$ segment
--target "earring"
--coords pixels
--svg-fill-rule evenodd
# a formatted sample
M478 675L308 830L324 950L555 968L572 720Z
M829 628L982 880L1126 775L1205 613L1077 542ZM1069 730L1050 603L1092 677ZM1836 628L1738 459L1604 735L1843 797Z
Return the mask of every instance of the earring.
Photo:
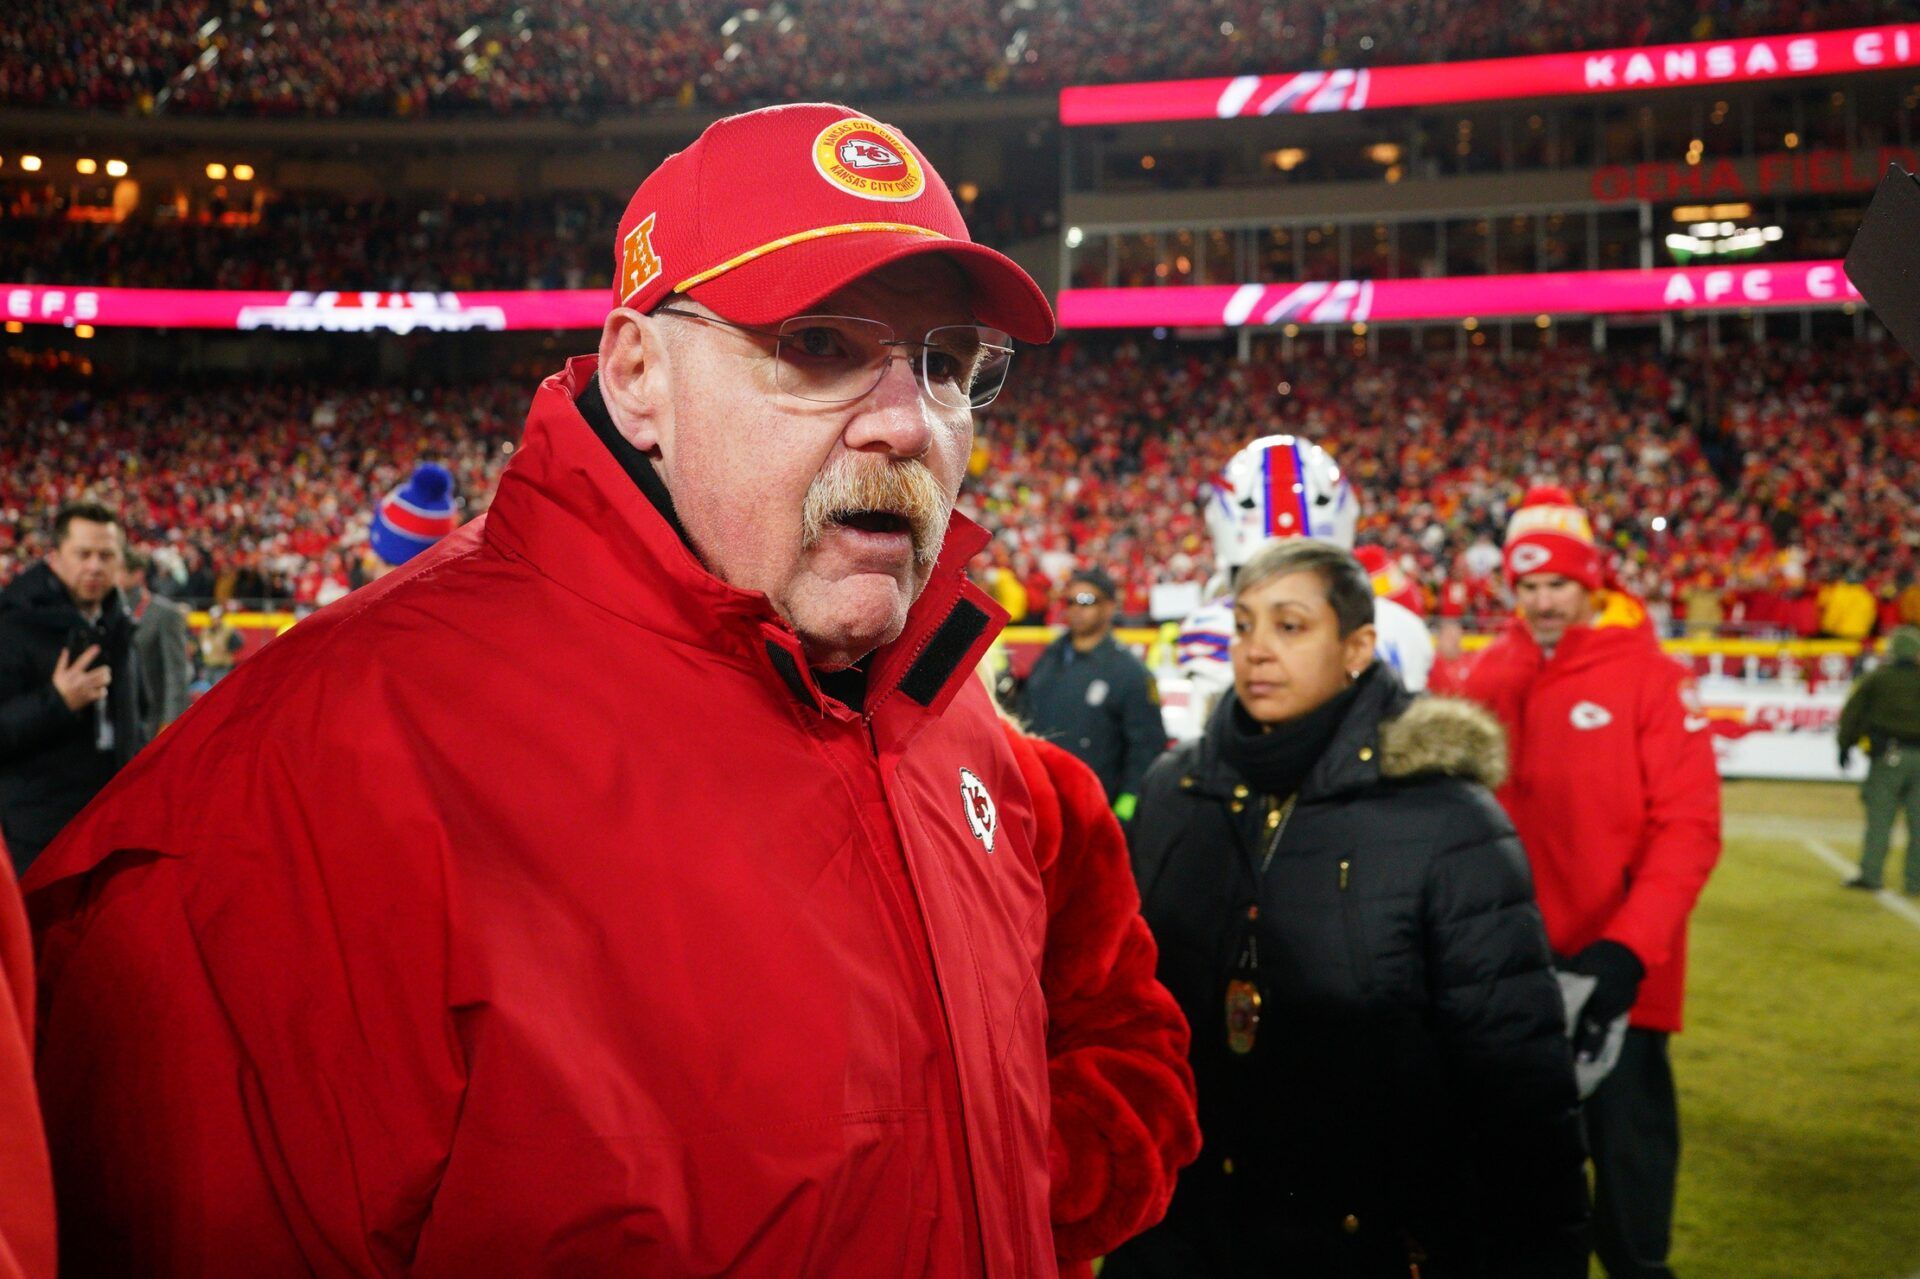
M1354 671L1349 671L1348 674L1349 682L1352 683L1356 682L1360 677L1360 672Z

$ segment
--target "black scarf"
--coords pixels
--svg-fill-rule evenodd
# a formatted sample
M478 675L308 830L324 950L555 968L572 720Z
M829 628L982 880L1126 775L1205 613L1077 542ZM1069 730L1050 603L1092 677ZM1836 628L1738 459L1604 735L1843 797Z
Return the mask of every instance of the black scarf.
M1268 727L1260 724L1231 696L1211 725L1221 757L1260 793L1282 797L1296 795L1374 674L1371 665L1361 678L1318 707L1298 717Z

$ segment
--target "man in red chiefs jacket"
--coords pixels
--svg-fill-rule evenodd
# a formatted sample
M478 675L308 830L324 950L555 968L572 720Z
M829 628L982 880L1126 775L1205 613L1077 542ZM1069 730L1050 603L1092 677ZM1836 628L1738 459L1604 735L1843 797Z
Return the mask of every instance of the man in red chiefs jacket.
M546 380L488 515L271 644L198 705L69 828L26 885L43 949L41 1076L69 1276L1036 1276L1051 1272L1043 898L1028 789L973 669L1005 618L963 573L987 534L951 513L981 408L1005 377L1010 340L1047 341L1053 318L1036 285L1005 257L973 245L946 186L906 137L842 107L808 104L722 119L642 183L620 225L617 286L598 350Z
M1611 1279L1669 1276L1666 1263L1679 1144L1677 1112L1666 1039L1680 1029L1687 918L1720 852L1720 789L1705 718L1697 708L1688 672L1662 652L1643 608L1625 594L1601 590L1602 567L1587 516L1561 488L1536 488L1510 520L1504 566L1518 598L1519 615L1471 667L1465 692L1497 712L1509 735L1513 774L1499 796L1525 844L1550 939L1565 968L1597 981L1576 1028L1576 1057L1599 1057L1613 1021L1631 1014L1619 1061L1585 1104L1596 1175L1596 1248Z

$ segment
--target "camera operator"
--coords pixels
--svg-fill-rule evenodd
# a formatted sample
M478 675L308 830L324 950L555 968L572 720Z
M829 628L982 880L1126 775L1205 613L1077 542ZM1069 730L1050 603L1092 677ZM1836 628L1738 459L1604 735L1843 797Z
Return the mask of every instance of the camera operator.
M54 550L0 591L0 827L20 873L145 742L141 726L139 680L129 654L133 627L116 584L125 544L117 515L94 503L71 503L60 508L53 521Z

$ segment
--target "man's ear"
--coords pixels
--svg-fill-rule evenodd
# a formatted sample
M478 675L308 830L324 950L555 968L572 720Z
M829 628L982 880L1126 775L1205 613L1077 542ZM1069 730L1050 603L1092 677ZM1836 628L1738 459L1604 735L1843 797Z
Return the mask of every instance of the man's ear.
M616 431L634 447L659 460L671 444L672 412L670 359L658 319L624 307L614 310L605 321L599 348L598 371L601 394Z

